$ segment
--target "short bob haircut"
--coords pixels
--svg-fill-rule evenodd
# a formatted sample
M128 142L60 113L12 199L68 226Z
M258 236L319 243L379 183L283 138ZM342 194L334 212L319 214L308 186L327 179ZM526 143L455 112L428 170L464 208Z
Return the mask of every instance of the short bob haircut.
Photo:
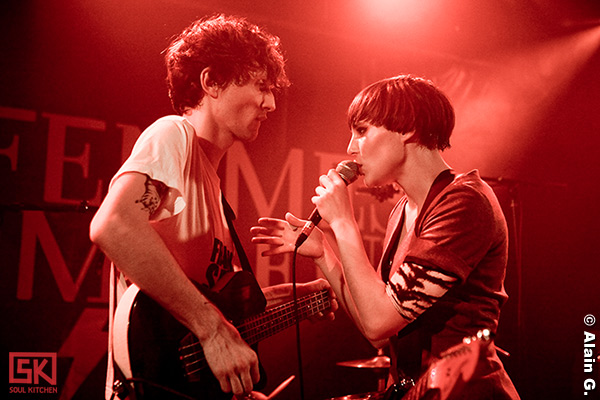
M200 82L200 74L206 67L210 67L210 77L219 87L224 88L232 83L243 85L257 72L266 71L268 83L280 88L289 86L289 81L286 75L284 57L280 48L280 41L278 37L270 34L240 17L217 15L195 21L173 40L166 50L165 59L167 70L167 83L169 95L174 111L181 115L189 108L194 108L200 104L204 94Z
M406 75L401 75L373 83L357 94L349 107L347 117L348 124L352 130L362 123L366 123L402 134L414 131L417 143L429 149L443 150L450 147L450 138L455 122L455 116L453 108L447 97L430 81L423 78Z

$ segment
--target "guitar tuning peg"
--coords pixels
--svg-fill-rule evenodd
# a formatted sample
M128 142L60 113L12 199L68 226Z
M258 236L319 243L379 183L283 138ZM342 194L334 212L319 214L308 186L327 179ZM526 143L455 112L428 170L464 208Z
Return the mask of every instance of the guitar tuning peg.
M476 339L488 341L490 339L491 335L491 331L488 329L482 329L477 332L476 337L473 337L473 339Z

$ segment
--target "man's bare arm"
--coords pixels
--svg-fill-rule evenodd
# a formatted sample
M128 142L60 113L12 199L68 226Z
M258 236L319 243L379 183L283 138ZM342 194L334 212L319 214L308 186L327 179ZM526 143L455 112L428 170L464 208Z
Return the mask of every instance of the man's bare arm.
M241 338L238 332L223 316L218 309L202 295L184 273L161 238L150 224L150 216L156 212L167 189L162 183L149 179L146 175L135 173L127 173L117 179L95 216L90 227L90 237L128 278L159 303L184 325L197 336L201 343L212 371L220 382L222 390L227 392L232 391L237 394L250 391L253 383L258 381L259 375L257 356Z

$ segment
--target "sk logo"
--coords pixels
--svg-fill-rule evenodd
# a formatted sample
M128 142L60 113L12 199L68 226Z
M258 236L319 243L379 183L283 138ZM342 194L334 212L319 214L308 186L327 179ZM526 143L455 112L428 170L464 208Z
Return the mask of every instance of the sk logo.
M40 377L51 385L56 385L57 381L57 357L56 353L30 352L9 352L9 384L31 384L36 385L40 384Z

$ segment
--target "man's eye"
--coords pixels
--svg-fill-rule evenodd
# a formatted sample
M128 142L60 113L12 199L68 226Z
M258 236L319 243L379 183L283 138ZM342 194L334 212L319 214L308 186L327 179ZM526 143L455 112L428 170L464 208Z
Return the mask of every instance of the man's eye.
M257 82L257 85L260 91L267 92L272 90L273 88L274 87L267 82L262 80Z

